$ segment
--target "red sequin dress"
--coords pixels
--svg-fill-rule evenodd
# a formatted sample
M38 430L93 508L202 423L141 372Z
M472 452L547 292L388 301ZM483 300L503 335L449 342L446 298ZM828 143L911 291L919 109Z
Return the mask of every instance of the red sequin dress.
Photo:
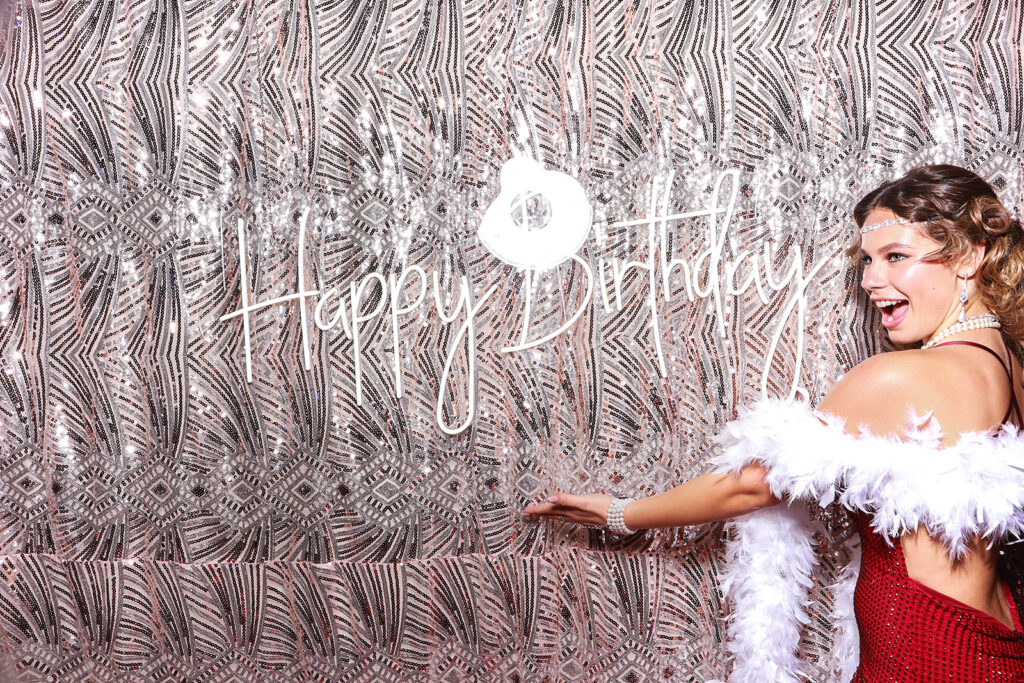
M854 515L861 536L862 563L854 599L854 607L860 635L860 665L852 681L862 683L955 681L963 683L1024 683L1024 634L1019 613L1005 583L1007 602L1016 628L1011 629L993 617L930 588L909 577L900 543L894 538L891 545L871 528L869 515L858 513ZM1007 423L1013 410L1020 424L1020 411L1014 396L1003 422ZM999 357L988 347L970 342L946 342L980 347Z

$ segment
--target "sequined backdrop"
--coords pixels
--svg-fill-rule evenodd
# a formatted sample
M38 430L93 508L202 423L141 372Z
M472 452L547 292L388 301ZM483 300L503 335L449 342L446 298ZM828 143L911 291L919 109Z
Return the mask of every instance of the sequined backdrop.
M596 221L581 258L646 259L646 227L611 226L649 215L653 186L671 182L664 210L680 213L704 205L720 171L737 169L741 188L724 253L735 257L771 244L776 277L797 245L804 265L825 261L809 286L801 370L794 379L799 334L788 324L766 374L769 392L780 394L795 380L815 400L849 366L879 347L879 337L841 257L853 201L876 183L918 163L950 160L990 178L1010 207L1021 204L1022 8L1015 3L719 2L248 2L145 0L69 3L49 1L18 4L4 21L0 71L0 568L0 628L5 678L31 680L706 680L724 677L721 524L617 539L580 527L522 524L521 506L554 488L650 494L706 470L713 436L741 402L756 399L786 291L741 292L717 309L713 297L659 299L654 332L643 271L625 273L622 310L593 304L565 334L526 352L501 353L523 326L523 274L484 249L476 232L506 158L525 155L580 180ZM465 274L476 297L497 286L475 317L476 377L460 342L449 382L440 381L456 329L426 304L395 325L383 314L362 329L361 402L356 397L353 340L338 332L310 334L308 371L296 302L255 311L250 320L253 382L246 382L242 323L218 318L241 307L240 218L248 250L244 275L252 301L287 295L297 288L299 225L309 209L305 281L324 290L415 265L440 276L444 299ZM536 336L555 330L585 297L582 277L564 266L537 282ZM803 644L819 680L833 679L825 584L843 557L826 551ZM708 225L696 220L671 229L677 254L700 251ZM435 401L450 425L466 417L466 390L476 393L473 426L451 437L438 428ZM655 341L661 342L667 373L660 373ZM381 303L370 291L364 313ZM841 518L823 520L844 534Z

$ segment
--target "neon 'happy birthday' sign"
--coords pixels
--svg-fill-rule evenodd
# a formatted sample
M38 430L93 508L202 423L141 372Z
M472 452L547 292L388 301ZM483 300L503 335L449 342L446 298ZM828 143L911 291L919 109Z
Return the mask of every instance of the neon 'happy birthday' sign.
M632 268L647 273L647 300L660 375L667 376L657 308L659 287L665 301L672 297L672 275L679 269L686 298L693 301L712 297L721 337L726 337L724 310L726 299L744 294L753 286L764 306L770 303L765 290L790 290L790 296L782 307L762 371L761 390L766 397L769 369L790 318L796 312L796 366L788 397L796 396L804 348L804 321L807 285L828 261L825 257L804 271L800 245L790 246L790 265L778 281L772 271L772 246L766 239L760 253L746 250L727 260L723 250L739 189L739 171L729 170L720 173L707 208L669 215L667 209L673 174L651 186L650 217L614 223L608 227L647 226L647 261L597 260L598 292L606 312L622 309L622 279ZM416 311L425 302L431 285L435 311L446 325L463 319L448 348L435 411L438 427L447 435L459 434L471 425L476 415L476 347L475 318L498 287L493 285L474 301L467 275L459 278L459 291L446 311L439 274L414 265L387 276L374 271L348 284L347 295L337 286L323 291L305 288L305 244L309 209L301 213L297 247L298 284L294 293L264 301L250 302L244 222L238 223L241 307L219 319L242 318L246 380L252 382L250 314L275 305L298 305L304 369L311 369L310 322L323 333L340 328L352 343L356 404L362 405L362 325L382 315L387 305L391 323L396 394L400 399L403 391L398 332L400 318ZM595 286L594 268L577 254L592 228L591 208L581 185L569 175L544 169L538 162L519 158L507 161L501 171L501 192L486 212L478 232L481 241L497 258L525 270L523 322L519 343L500 349L504 354L523 351L548 343L569 330L593 302ZM586 293L578 307L558 329L533 340L529 336L536 273L569 262L581 269L586 278ZM465 420L453 426L446 423L441 410L457 351L465 341L468 347L467 406ZM667 241L668 225L701 218L708 223L705 248L692 261L672 258ZM418 291L410 302L402 299L413 276ZM371 294L379 300L369 313L360 310ZM606 282L609 266L615 303L611 302ZM723 187L728 179L731 188L723 203Z

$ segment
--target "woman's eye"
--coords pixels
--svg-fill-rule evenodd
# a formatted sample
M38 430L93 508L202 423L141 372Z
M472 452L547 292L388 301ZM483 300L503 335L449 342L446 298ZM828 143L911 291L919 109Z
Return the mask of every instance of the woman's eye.
M890 262L899 261L905 259L907 255L900 253L890 253L887 258Z
M871 257L865 254L861 256L861 263L866 266L870 264L871 262Z

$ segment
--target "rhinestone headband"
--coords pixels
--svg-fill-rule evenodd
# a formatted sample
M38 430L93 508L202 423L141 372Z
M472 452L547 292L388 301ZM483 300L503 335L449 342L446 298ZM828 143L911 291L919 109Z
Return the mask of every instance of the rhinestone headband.
M860 230L862 234L893 225L904 224L914 222L909 219L897 217L898 218L889 219L876 223L863 226Z

